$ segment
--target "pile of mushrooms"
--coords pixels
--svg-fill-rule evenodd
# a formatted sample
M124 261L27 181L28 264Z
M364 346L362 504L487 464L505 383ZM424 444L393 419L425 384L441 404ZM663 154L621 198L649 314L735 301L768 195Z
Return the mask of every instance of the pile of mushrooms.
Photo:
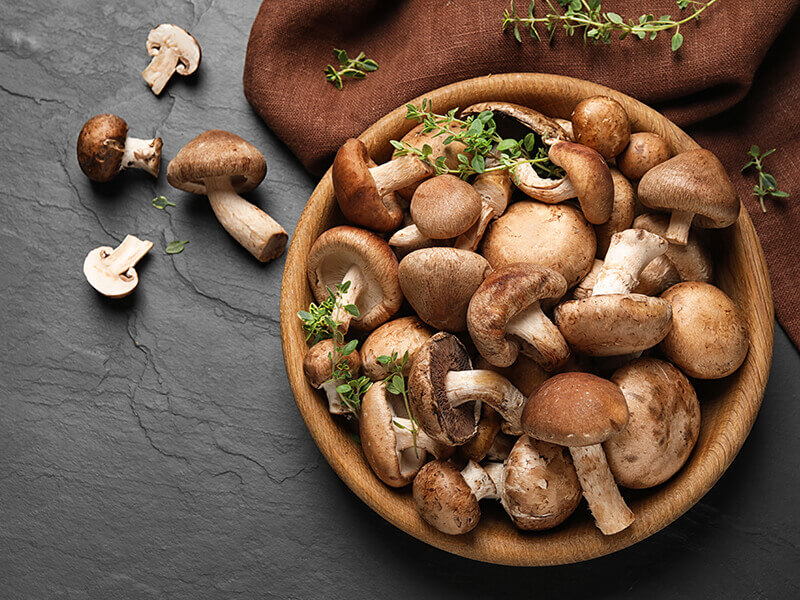
M656 487L673 477L689 459L700 431L700 404L691 380L727 378L743 364L749 345L747 324L735 301L714 285L714 264L704 229L729 227L738 218L739 202L721 163L706 149L674 154L666 140L652 132L633 132L625 108L611 97L592 97L579 102L569 120L551 118L526 107L498 101L466 107L462 116L492 110L495 116L543 139L551 162L564 170L561 179L546 179L525 163L513 172L494 170L465 181L449 174L435 176L430 165L409 154L376 165L363 141L347 140L333 164L333 183L342 215L352 223L324 231L310 249L307 276L316 301L323 302L334 285L350 282L342 303L356 305L358 316L339 310L333 316L342 334L363 343L346 358L352 373L372 380L358 415L348 414L337 399L339 381L331 381L332 340L324 340L309 349L305 371L311 386L324 389L332 414L345 414L344 424L356 425L368 464L386 485L398 488L411 484L414 503L422 519L439 531L456 536L479 525L482 499L496 499L518 529L538 531L558 526L577 510L583 497L601 533L614 536L636 519L622 490ZM387 389L384 355L408 356L403 369L408 403ZM411 144L428 144L450 163L462 149L425 136L418 126L403 139Z

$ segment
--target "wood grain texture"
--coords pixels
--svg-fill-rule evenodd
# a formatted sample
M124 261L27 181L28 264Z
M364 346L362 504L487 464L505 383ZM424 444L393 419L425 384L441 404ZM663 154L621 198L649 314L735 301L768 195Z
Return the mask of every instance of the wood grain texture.
M310 247L319 234L341 218L334 197L329 170L319 183L301 216L288 253L281 290L281 326L284 357L291 388L304 421L323 455L339 476L372 509L399 528L425 542L452 553L491 563L531 566L573 563L608 554L641 541L674 521L698 501L719 479L743 445L759 410L770 369L774 329L772 293L763 252L750 219L744 208L737 223L726 231L714 232L716 247L717 284L730 295L745 314L751 333L751 348L745 363L735 374L721 381L696 383L702 407L702 428L696 448L684 468L666 484L644 492L623 492L637 519L630 528L609 538L599 533L584 507L560 527L544 533L527 533L517 530L499 508L483 502L483 520L473 532L462 536L446 536L424 523L414 510L409 489L397 491L384 486L372 473L358 445L327 411L327 402L304 379L301 362L307 349L297 311L306 308L312 297L306 278L306 261ZM629 113L634 131L652 131L666 138L674 153L698 147L691 138L663 116L634 99L599 85L561 76L524 73L481 77L440 88L427 94L437 112L490 100L504 100L529 106L549 115L568 118L573 107L583 98L600 93L619 100ZM360 136L380 164L391 154L390 139L398 139L414 125L405 119L405 107L397 108Z

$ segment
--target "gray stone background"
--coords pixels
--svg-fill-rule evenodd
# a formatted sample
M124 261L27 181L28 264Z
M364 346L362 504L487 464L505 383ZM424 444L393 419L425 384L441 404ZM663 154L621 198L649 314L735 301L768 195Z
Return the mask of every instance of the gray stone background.
M780 329L776 333L775 360L762 412L738 459L708 496L674 525L631 549L581 565L544 569L513 569L474 563L425 546L378 518L343 485L318 453L296 410L284 372L278 318L282 259L262 267L221 229L204 198L184 194L140 172L125 173L112 184L94 185L81 174L74 155L77 132L88 117L109 110L127 119L133 136L163 136L167 163L182 145L207 128L223 128L243 135L264 152L270 165L267 179L250 197L291 231L315 182L248 107L240 88L245 45L260 0L173 2L22 1L0 5L0 248L0 598L377 598L549 597L570 598L800 598L800 524L797 507L800 409L800 357ZM127 232L152 240L156 246L140 265L140 288L125 301L106 301L89 287L81 274L82 259L91 248L120 241ZM161 22L181 23L202 41L203 67L191 78L176 77L157 99L138 76L147 62L143 43L150 27ZM164 245L175 238L191 240L182 255L166 256ZM179 206L159 212L149 202L162 192Z

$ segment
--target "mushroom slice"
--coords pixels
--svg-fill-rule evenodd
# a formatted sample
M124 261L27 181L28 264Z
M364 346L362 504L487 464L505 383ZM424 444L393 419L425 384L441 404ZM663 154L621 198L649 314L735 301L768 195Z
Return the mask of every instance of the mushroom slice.
M408 352L408 358L402 370L404 376L408 376L412 362L418 349L435 333L417 317L409 316L393 320L383 324L372 332L363 343L361 350L364 374L373 381L382 380L387 376L386 366L378 362L379 356L391 356L394 351L400 360Z
M619 386L626 400L630 415L625 429L605 442L603 446L612 472L618 484L630 488L642 489L658 485L668 480L681 468L688 458L698 438L701 416L697 395L689 381L680 371L668 362L652 358L640 358L624 366L613 374L611 380Z
M606 159L610 159L621 153L628 145L631 135L630 121L626 111L620 103L612 98L605 96L595 96L582 100L574 109L571 116L572 127L576 142L595 150Z
M481 355L490 363L499 367L507 367L515 362L520 352L532 358L546 370L551 371L563 364L569 358L569 347L558 329L544 313L540 305L540 299L560 299L568 290L563 276L550 268L522 263L504 267L490 274L472 296L467 315L468 328L472 339Z
M723 166L713 153L704 149L693 149L679 154L647 171L640 181L638 188L639 199L643 205L655 210L671 211L671 217L665 236L672 244L686 245L692 223L703 228L725 228L735 223L739 214L740 204L732 184Z
M121 298L130 294L136 287L138 283L138 275L134 267L149 251L154 246L152 242L140 239L132 235L127 235L123 241L116 249L106 246L102 246L94 249L86 256L83 266L83 271L87 280L93 288L105 296L113 298Z
M147 68L142 72L142 76L155 94L159 95L175 71L184 76L194 73L198 67L201 59L201 49L195 38L182 28L171 24L162 24L151 30L148 35L146 43L147 52L153 58Z
M613 205L609 219L605 223L594 226L597 237L597 256L602 258L606 254L613 235L631 227L634 218L636 198L632 185L616 168L610 169L613 182Z
M345 310L336 310L332 316L340 325L341 332L346 333L351 323L360 330L370 331L389 320L400 308L403 298L398 279L398 264L395 255L384 240L369 231L349 226L339 226L323 232L314 243L309 252L307 274L310 285L317 301L322 303L328 296L328 290L339 284L351 282L341 301L342 306L353 304L359 309L359 316L355 317Z
M629 144L625 149L616 159L617 168L629 179L640 180L648 170L668 160L671 156L671 151L665 140L657 134L648 132L641 132L631 134Z
M712 283L714 276L714 267L713 260L708 250L699 238L696 232L690 230L686 245L682 246L670 243L665 254L666 259L674 265L679 275L681 281L697 281ZM633 228L644 229L665 238L670 219L667 215L655 213L645 213L636 217L633 222Z
M114 114L102 114L93 117L86 122L79 133L77 144L77 155L79 164L85 175L95 182L109 182L125 168L137 168L145 171L154 177L158 177L160 168L162 144L161 138L141 139L128 136L129 127L124 120Z
M456 248L474 251L476 250L491 220L498 218L505 212L512 195L512 188L511 179L507 170L498 170L485 172L477 175L474 180L472 185L479 195L482 203L481 212L479 217L475 224L457 238L455 242Z
M319 342L310 348L306 354L303 364L304 373L310 385L316 389L323 389L328 401L329 413L342 415L351 413L349 408L343 403L337 389L342 381L333 379L333 366L331 358L335 352L333 339L327 339ZM361 368L362 362L358 351L354 349L351 353L343 357L347 364L349 372L356 376Z

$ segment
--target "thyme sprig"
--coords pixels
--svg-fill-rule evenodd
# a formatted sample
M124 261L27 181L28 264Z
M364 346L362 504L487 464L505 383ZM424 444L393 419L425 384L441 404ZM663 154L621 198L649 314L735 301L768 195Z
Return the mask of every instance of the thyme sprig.
M379 67L376 61L371 59L367 59L364 52L359 53L355 59L351 59L346 51L341 49L334 49L333 52L340 65L340 70L332 65L327 65L324 70L326 79L339 90L343 89L344 82L344 78L363 79L366 77L367 73L376 71Z
M765 202L766 197L786 198L789 197L789 193L777 189L777 182L774 176L764 171L763 160L777 150L771 149L761 153L759 146L753 144L747 155L752 159L744 165L741 170L742 172L754 166L760 180L754 187L753 195L758 197L761 207L762 212L767 213Z
M630 19L626 22L624 18L615 12L603 11L602 0L554 0L561 8L557 9L553 0L543 0L549 10L544 16L535 16L535 0L531 1L528 7L527 16L518 16L513 0L510 7L504 11L502 22L502 30L512 29L514 37L518 42L522 41L521 30L528 29L531 38L540 41L542 36L536 26L543 25L551 42L557 29L561 26L571 37L577 32L583 36L584 43L588 42L610 44L613 36L617 35L621 41L631 34L641 39L655 40L659 32L675 29L670 42L672 51L676 51L682 46L684 38L680 31L681 26L693 20L699 20L700 15L718 1L716 0L677 0L677 5L680 10L691 9L691 14L677 20L668 14L657 18L652 14L641 14L637 20Z
M410 405L405 377L403 375L403 370L409 359L409 354L407 350L402 357L398 357L398 352L394 351L389 355L378 356L377 361L387 369L387 375L384 380L387 392L402 397L411 427L409 428L394 419L393 423L396 427L410 431L412 439L415 455L419 458L419 450L417 446L418 424L414 416Z

